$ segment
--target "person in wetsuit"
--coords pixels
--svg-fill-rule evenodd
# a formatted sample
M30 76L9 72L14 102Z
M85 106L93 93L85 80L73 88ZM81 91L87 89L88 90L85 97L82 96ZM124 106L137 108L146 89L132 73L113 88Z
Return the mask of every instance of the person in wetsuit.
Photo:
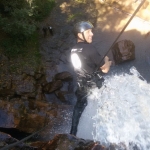
M74 108L72 123L72 127L70 133L71 134L76 135L77 131L77 127L79 122L80 117L83 111L87 104L87 94L88 88L90 88L93 84L93 82L98 83L98 81L103 81L103 78L101 78L101 74L103 73L107 73L109 70L111 65L111 61L108 60L110 59L106 56L101 64L100 65L102 58L101 56L96 49L92 44L93 32L92 33L93 25L89 22L85 21L81 21L81 22L76 23L74 27L74 33L77 39L77 43L75 44L71 50L71 61L73 65L75 71L77 75L77 79L78 87L76 93L77 98L77 102ZM100 88L101 85L96 85ZM99 71L97 71L97 68L99 68Z

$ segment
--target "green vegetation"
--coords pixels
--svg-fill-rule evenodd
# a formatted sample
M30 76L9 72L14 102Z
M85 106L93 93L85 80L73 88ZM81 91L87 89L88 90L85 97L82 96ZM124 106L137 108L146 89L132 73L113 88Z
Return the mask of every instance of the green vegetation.
M5 0L1 0L0 3L0 52L2 52L11 59L22 57L25 59L26 56L30 60L26 62L29 63L31 62L34 63L40 60L38 37L38 30L37 32L38 27L38 23L43 20L46 16L48 16L55 4L55 0L11 0L7 1Z
M75 2L80 3L86 3L86 0L75 0Z
M76 18L77 17L82 15L82 13L77 13L73 14L69 15L69 16L67 20L69 22Z
M40 64L41 57L39 51L38 35L37 33L33 35L31 40L26 42L27 45L24 47L22 47L22 51L23 51L19 56L17 60L13 58L17 58L14 56L16 55L11 52L11 56L13 56L12 62L9 67L11 72L16 73L14 72L20 73L21 69L30 68L32 68L32 70L36 70L37 68Z
M41 20L47 16L55 5L55 0L41 0L43 1L39 0L33 0L32 5L32 11L34 19L38 21Z

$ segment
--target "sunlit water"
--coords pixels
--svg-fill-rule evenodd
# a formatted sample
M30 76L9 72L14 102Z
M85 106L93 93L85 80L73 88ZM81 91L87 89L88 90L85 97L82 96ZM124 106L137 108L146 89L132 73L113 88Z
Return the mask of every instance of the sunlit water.
M130 74L115 75L105 79L104 86L100 89L93 89L91 94L88 97L88 105L83 112L79 122L77 136L86 139L92 139L95 141L99 141L108 147L110 143L114 143L120 145L126 145L121 149L133 150L135 145L141 150L150 150L150 85L141 77L136 68L132 67L130 70Z

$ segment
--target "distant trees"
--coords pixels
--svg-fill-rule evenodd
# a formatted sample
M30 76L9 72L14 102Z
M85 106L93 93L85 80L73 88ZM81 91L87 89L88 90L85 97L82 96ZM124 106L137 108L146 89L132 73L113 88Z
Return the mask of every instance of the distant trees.
M22 52L22 48L25 46L27 41L31 40L31 38L35 37L35 33L37 28L37 23L47 16L48 15L55 4L55 0L11 0L7 1L5 0L1 0L0 3L0 32L2 33L0 36L6 35L5 36L5 38L0 38L2 39L1 44L6 53L11 55L12 54L18 54Z

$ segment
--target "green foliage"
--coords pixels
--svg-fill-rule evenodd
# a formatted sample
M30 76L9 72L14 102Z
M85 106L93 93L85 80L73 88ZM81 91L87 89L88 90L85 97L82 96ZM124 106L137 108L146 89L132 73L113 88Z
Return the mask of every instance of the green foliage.
M1 41L1 45L7 55L15 57L13 56L18 56L18 54L23 54L27 51L26 47L28 42L34 40L34 36L37 31L37 26L38 22L45 18L50 12L53 7L54 7L55 1L53 0L11 0L7 1L5 0L1 0L0 3L0 31L5 33L6 35L7 33L7 38L6 38Z
M1 43L5 46L7 50L7 52L5 50L5 54L7 53L7 56L11 59L9 59L11 62L9 66L9 71L12 73L21 73L22 71L23 70L27 68L32 68L32 70L36 70L39 66L41 63L41 56L38 47L39 47L38 38L38 34L36 31L32 36L31 40L26 42L24 45L20 45L21 43L17 43L13 44L14 41L11 39L7 39L7 41ZM17 45L18 44L18 46L14 46Z
M41 0L33 0L32 3L33 13L33 17L34 15L35 20L41 20L46 17L55 5L55 0L42 0L42 3Z
M4 51L5 55L6 55L10 57L14 57L19 55L17 54L23 54L23 50L24 51L22 47L22 42L21 42L18 40L13 40L12 38L8 38L1 41L1 43L2 47L6 50Z
M36 23L33 21L31 19L29 15L29 11L26 9L16 9L11 13L9 14L11 14L11 18L4 18L0 17L0 24L1 28L5 33L9 34L9 36L13 38L14 36L16 40L22 40L20 41L27 40L36 30Z
M75 2L80 3L86 3L86 0L75 0Z
M76 18L77 17L82 15L82 13L77 13L73 14L69 15L69 16L67 20L69 22Z
M1 9L1 13L6 14L4 15L8 15L16 9L29 8L29 4L28 4L27 0L11 0L7 1L5 0L1 0L0 3Z

